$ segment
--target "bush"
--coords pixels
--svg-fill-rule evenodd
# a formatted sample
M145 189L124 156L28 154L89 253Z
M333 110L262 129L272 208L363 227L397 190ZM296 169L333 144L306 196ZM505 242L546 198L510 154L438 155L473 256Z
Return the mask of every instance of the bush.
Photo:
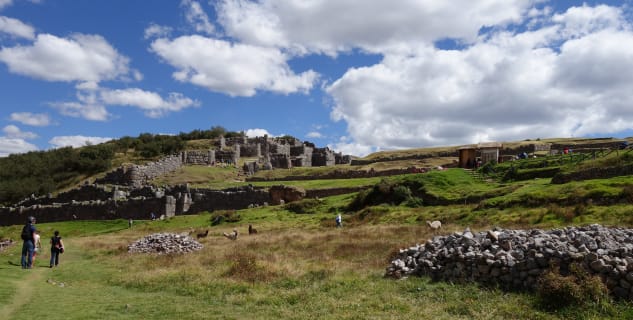
M555 267L543 274L537 283L537 296L541 305L548 309L558 309L570 306L583 306L594 303L601 303L609 300L608 290L598 275L591 275L578 264L573 263L570 267L570 274L566 276L560 274L559 268Z
M289 211L299 214L312 214L317 212L317 209L320 204L320 201L315 199L303 199L303 200L291 202L285 205L284 208Z
M211 217L211 225L213 226L218 225L224 222L234 223L235 222L239 222L241 219L241 217L238 213L237 215L235 210L221 210L213 213Z

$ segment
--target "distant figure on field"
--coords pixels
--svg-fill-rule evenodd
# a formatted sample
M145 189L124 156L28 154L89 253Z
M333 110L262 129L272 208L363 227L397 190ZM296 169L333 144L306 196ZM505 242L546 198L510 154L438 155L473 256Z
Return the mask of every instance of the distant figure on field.
M23 269L28 269L32 268L34 251L35 247L34 243L34 234L36 230L35 226L36 220L33 216L29 216L25 225L22 230L21 237L24 242L23 243L21 259L21 264Z
M249 234L257 234L257 229L253 228L251 224L249 224L249 230L248 228Z
M198 239L202 238L207 237L209 230L207 229L206 231L202 233L198 233L196 236L197 240Z
M224 236L231 240L236 240L238 237L238 231L235 229L234 228L232 233L223 233Z
M133 224L133 219L131 218L129 218L128 225L129 228L131 228Z
M33 233L34 243L34 251L32 261L33 265L35 265L35 261L36 259L37 253L41 252L41 238L38 231L36 231Z
M50 268L53 268L53 266L58 266L59 262L59 254L64 252L64 247L63 242L61 236L59 236L59 231L56 230L53 237L52 237L50 241L51 247L51 251Z
M151 212L150 217L152 221L156 220L156 216L155 216L154 212Z
M336 218L335 219L336 223L336 227L338 228L342 227L342 218L341 214L338 214Z

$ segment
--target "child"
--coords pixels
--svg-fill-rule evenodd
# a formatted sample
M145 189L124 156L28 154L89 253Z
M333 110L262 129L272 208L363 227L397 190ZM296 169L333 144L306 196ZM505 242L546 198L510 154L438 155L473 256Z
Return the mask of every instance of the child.
M59 231L55 231L54 233L54 237L52 237L50 242L51 244L51 253L50 268L53 268L53 266L57 266L59 263L59 254L64 252L64 247L61 236L59 236Z

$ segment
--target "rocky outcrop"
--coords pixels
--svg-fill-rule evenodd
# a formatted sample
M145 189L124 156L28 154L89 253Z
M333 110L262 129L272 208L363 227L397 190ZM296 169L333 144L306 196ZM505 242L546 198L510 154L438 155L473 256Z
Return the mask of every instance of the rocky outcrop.
M192 238L186 235L167 233L157 233L145 237L133 243L128 246L128 252L135 253L155 253L160 254L183 253L201 250L204 246Z
M540 275L555 265L560 267L561 272L565 272L572 263L578 263L589 272L600 276L612 294L622 298L633 299L633 229L609 228L597 225L583 227L570 227L545 231L537 229L525 230L496 230L474 233L469 230L444 236L437 236L423 244L410 247L401 251L386 270L386 276L399 278L410 275L427 275L434 279L458 282L472 281L488 284L496 284L507 288L534 289Z

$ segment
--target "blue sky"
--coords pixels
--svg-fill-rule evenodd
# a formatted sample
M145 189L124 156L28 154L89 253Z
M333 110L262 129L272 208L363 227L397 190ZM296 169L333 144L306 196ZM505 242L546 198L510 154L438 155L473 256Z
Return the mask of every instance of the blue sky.
M479 1L276 0L164 1L128 0L0 0L0 156L71 145L76 146L145 133L175 134L218 125L252 135L289 135L346 153L361 156L379 150L556 137L630 137L633 124L633 19L630 1L586 1L501 0Z

